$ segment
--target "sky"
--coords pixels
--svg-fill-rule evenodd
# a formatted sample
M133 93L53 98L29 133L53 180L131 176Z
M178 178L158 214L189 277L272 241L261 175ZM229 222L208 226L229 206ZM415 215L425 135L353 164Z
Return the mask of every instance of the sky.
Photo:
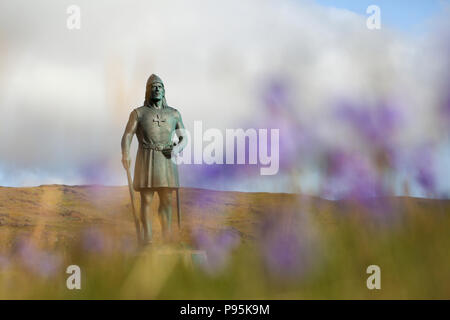
M201 120L205 129L266 127L272 118L265 99L268 88L280 82L286 93L286 104L291 106L288 126L307 128L326 145L350 148L356 143L350 134L331 118L332 108L338 101L347 100L363 107L385 98L398 106L406 116L408 123L395 138L406 149L433 143L440 194L449 194L450 168L448 132L436 111L447 87L445 68L448 58L442 48L448 35L448 1L318 1L276 0L182 1L22 1L5 0L0 3L0 168L0 186L29 186L55 183L125 185L126 178L120 164L120 141L129 113L142 104L146 80L151 73L157 73L165 83L168 103L181 111L186 128L192 132L195 121ZM276 176L262 176L247 172L238 179L202 179L189 167L179 167L183 186L245 191L297 192L299 187L309 193L316 193L320 175L311 167L299 163L298 168L282 167ZM381 30L367 30L365 9L370 4L379 5L381 10ZM81 10L81 29L69 30L66 25L69 5L77 5ZM292 171L301 171L301 177L293 182ZM423 195L419 187L413 185L414 194ZM409 172L400 172L398 176L409 176ZM132 154L137 146L134 140Z
M345 9L365 16L367 7L371 5L376 5L382 8L382 17L383 23L387 24L393 28L400 30L407 33L415 33L423 31L426 27L425 24L429 23L442 9L443 0L361 0L357 1L353 0L316 0L317 3L321 5Z

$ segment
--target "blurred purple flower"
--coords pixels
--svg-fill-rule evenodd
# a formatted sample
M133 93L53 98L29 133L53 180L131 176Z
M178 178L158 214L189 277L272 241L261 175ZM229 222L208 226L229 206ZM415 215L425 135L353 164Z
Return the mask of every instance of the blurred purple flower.
M283 218L279 212L274 212L265 218L261 227L259 235L259 242L261 249L264 265L271 275L280 278L290 279L304 275L310 268L314 260L313 252L317 249L312 235L311 230L307 230L307 225L304 221L300 224L296 221L289 221Z
M388 222L395 218L393 210L389 198L389 193L383 183L381 175L370 161L367 156L360 153L338 150L328 152L326 159L326 166L324 184L322 191L322 196L329 199L336 200L350 200L361 206L371 214L370 217L376 219L380 222Z
M445 124L450 125L450 85L449 86L449 87L444 94L444 97L441 109L443 118L447 123ZM450 83L450 81L447 81L447 84L450 84Z
M106 250L106 241L105 236L101 230L93 228L89 228L89 229L83 231L82 240L83 248L88 251L90 252L97 253L102 252Z
M426 191L433 194L436 190L436 184L434 171L433 166L434 163L433 158L433 152L431 146L425 146L417 149L413 157L413 167L415 171L415 178L418 184Z
M206 271L211 274L219 272L226 266L232 250L240 244L240 237L238 231L232 228L230 228L221 231L218 235L214 236L209 235L204 229L196 229L193 234L195 242L200 250L204 250L206 252L207 258L206 264L201 265L204 269Z
M402 117L399 109L389 104L383 102L375 107L364 106L360 106L349 103L344 103L338 106L336 113L338 119L344 120L352 126L371 143L386 144L387 138L391 137L398 128L402 122Z
M30 271L43 277L48 277L55 274L60 268L62 260L60 256L43 250L39 248L29 239L20 239L16 247L16 253L19 258L21 263Z
M382 102L375 106L365 106L344 102L337 106L335 114L337 118L348 124L357 131L358 137L362 138L365 146L369 146L371 154L376 164L381 168L392 168L396 167L398 159L398 154L397 149L393 143L395 135L403 122L403 115L399 108L390 103Z
M259 125L262 128L267 128L269 132L272 129L279 129L279 162L280 170L284 170L287 171L291 169L300 167L302 163L306 162L313 157L318 147L319 143L312 130L301 124L296 118L296 114L283 115L279 114L279 115L276 114L261 121Z
M272 80L265 85L261 97L262 95L263 105L267 108L269 114L277 114L288 109L289 105L289 92L287 82L284 80L277 79L279 80Z
M222 164L213 164L209 165L204 163L202 164L191 164L188 168L185 167L180 170L189 170L183 174L182 177L189 176L196 187L207 188L218 188L216 187L225 185L227 181L233 181L243 176L254 175L259 174L259 169L257 165L249 164L248 163L249 148L246 142L245 149L246 154L245 159L246 159L245 164L226 164L226 146L223 150ZM237 147L235 143L234 148L234 154L236 160L237 151Z
M267 245L265 258L267 265L271 271L279 275L287 274L288 275L298 275L305 270L304 269L306 260L305 251L297 236L291 232L287 233L278 233L269 240L267 241Z
M328 152L326 162L327 162L325 186L323 196L336 199L351 199L362 200L366 198L381 196L385 195L383 188L376 171L366 157L359 153L351 152L340 150L337 150Z
M290 95L290 89L286 80L271 79L264 87L260 96L262 105L251 119L248 119L239 124L243 130L254 128L258 133L258 148L261 146L260 141L259 129L267 129L267 152L271 157L275 157L275 149L271 147L274 141L271 141L271 129L279 129L278 154L279 171L288 171L301 167L302 163L311 160L316 152L318 144L313 131L299 121L296 112L292 107ZM201 183L201 187L210 188L213 186L223 186L236 181L241 181L244 177L260 175L260 169L267 165L257 164L249 164L249 157L250 149L247 138L244 151L245 153L245 164L226 164L226 151L227 147L224 144L223 164L204 165L190 165L189 170L189 176L195 177L195 184ZM235 159L237 158L237 145L229 140L225 143L233 144Z
M271 129L279 129L279 164L281 170L289 170L293 168L297 168L304 162L311 158L316 150L318 143L313 131L301 123L291 101L289 84L286 80L272 79L266 86L262 95L262 100L265 108L261 109L261 117L257 120L258 124L257 127ZM249 123L250 127L255 127L255 123Z
M108 173L106 169L106 164L109 162L105 159L97 159L97 160L89 162L85 164L80 168L79 167L79 172L85 184L104 184L108 177Z
M431 192L434 191L435 187L435 180L433 175L430 170L424 167L420 167L422 168L418 168L417 179L418 183L426 190Z

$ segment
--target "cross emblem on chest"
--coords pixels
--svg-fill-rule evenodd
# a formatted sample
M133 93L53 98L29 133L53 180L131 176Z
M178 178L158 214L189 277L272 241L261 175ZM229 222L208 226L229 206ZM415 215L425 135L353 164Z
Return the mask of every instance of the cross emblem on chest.
M163 120L161 116L161 119L159 114L156 114L156 118L153 119L153 122L157 122L159 128L161 126L161 122L166 122L166 121L164 118Z

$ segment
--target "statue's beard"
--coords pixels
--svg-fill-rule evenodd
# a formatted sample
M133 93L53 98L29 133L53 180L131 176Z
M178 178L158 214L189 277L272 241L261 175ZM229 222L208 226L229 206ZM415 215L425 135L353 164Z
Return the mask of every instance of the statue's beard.
M151 97L151 100L156 101L160 101L164 99L164 96L160 96L162 97Z

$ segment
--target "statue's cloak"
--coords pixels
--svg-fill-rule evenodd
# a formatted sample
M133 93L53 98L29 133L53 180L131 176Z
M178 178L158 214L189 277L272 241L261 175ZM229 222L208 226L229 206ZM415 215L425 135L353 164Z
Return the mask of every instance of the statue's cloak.
M168 157L163 154L162 150L170 147L173 143L173 138L177 129L184 129L180 114L176 109L168 106L164 106L160 109L153 107L155 106L145 105L134 110L131 115L136 117L137 123L136 134L139 144L136 159L133 185L135 190L139 191L144 188L159 188L163 187L170 188L179 188L179 182L177 165Z

